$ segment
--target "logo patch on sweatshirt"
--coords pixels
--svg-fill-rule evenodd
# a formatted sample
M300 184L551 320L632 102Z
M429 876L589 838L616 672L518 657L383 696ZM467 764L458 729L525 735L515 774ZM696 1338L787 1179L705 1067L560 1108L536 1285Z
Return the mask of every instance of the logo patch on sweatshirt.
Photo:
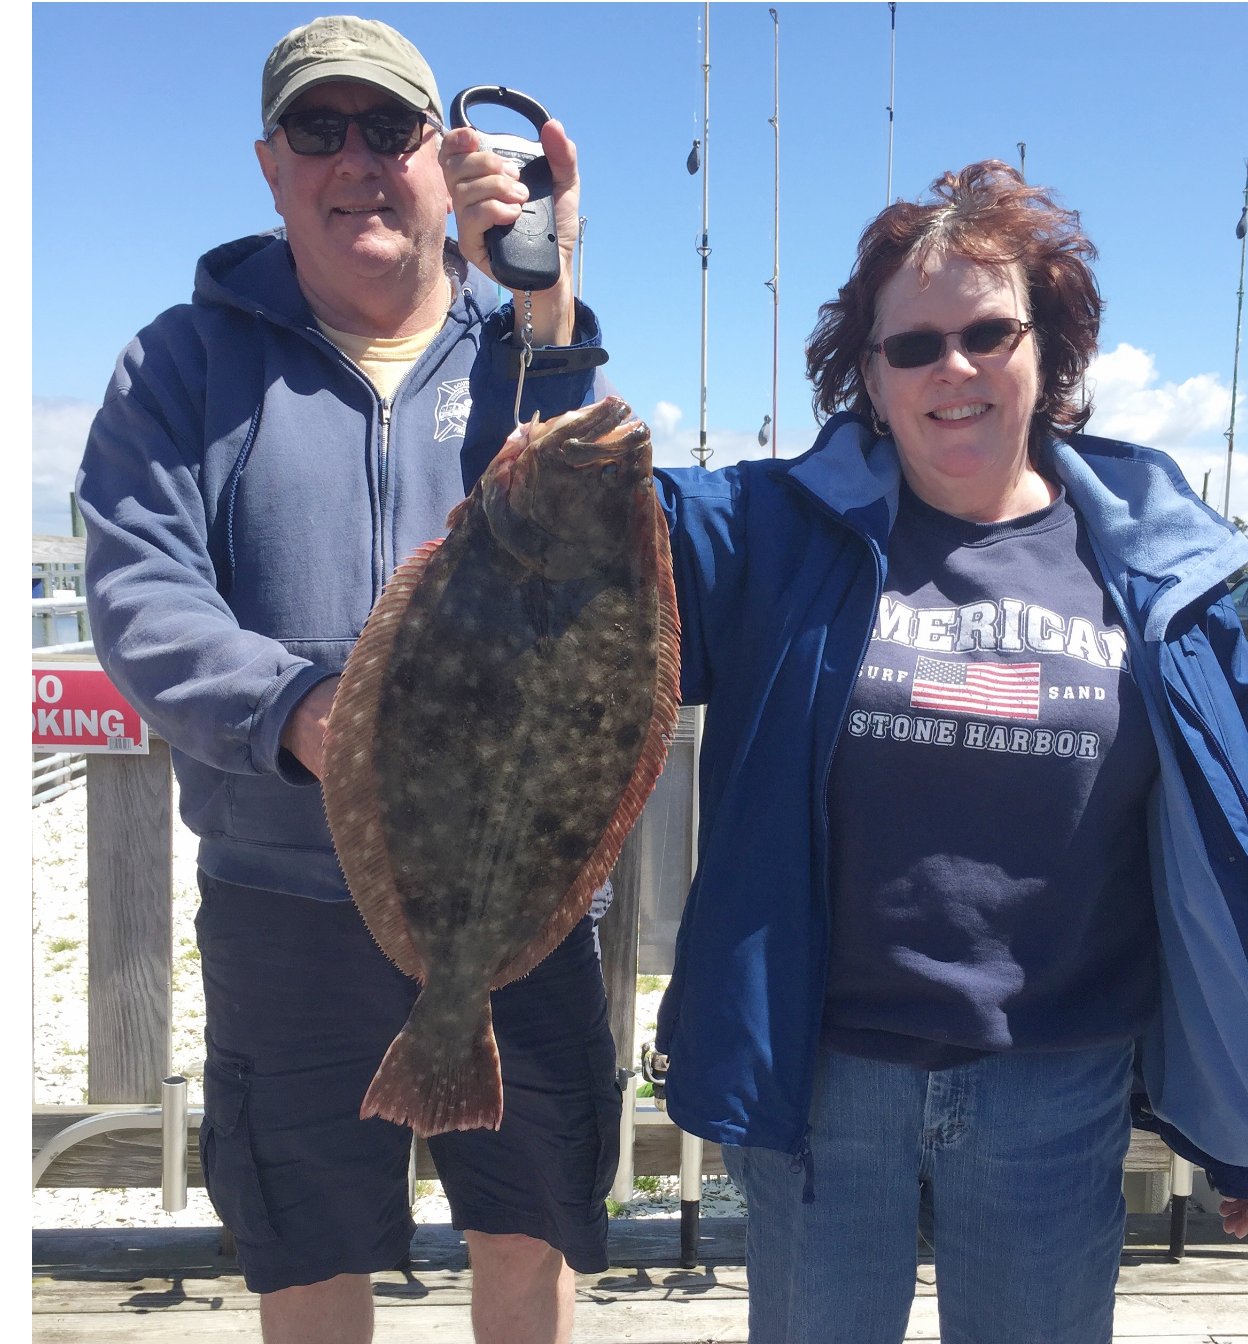
M442 382L438 388L438 397L435 413L435 440L440 442L454 436L463 437L466 431L466 424L471 407L471 399L468 394L469 378L462 378Z

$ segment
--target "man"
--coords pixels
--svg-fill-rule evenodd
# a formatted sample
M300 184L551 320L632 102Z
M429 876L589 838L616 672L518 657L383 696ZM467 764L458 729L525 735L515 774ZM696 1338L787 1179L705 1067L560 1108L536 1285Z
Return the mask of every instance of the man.
M463 495L460 456L475 360L501 369L513 356L512 309L497 310L482 236L489 225L514 221L527 194L501 158L479 151L471 129L442 134L440 101L431 71L412 44L379 21L321 18L281 39L265 64L258 159L286 229L229 242L200 259L192 303L164 312L123 351L88 443L77 490L87 524L89 602L98 655L115 682L172 747L184 820L201 836L199 933L207 1012L203 1164L214 1205L232 1232L270 1344L364 1344L373 1330L370 1274L404 1260L413 1228L407 1194L409 1131L357 1113L370 1078L418 990L381 956L350 902L324 820L319 786L325 725L337 677L387 576L419 544L443 533L446 513ZM588 919L533 974L493 996L506 1099L502 1129L437 1136L429 1144L474 1265L473 1321L478 1340L545 1343L570 1339L574 1271L606 1268L604 1199L617 1159L619 1100L602 984ZM593 400L598 338L593 315L573 303L569 275L579 191L574 147L555 121L542 130L553 177L564 273L555 289L532 295L534 361L521 413ZM455 207L461 247L445 241L445 216Z

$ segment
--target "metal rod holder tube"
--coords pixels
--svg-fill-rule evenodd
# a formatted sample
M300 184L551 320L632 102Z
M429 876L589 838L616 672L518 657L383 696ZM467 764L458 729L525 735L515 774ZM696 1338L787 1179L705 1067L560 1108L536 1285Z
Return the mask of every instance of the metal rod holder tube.
M636 1097L637 1079L635 1073L630 1073L623 1081L619 1161L610 1196L615 1202L622 1204L630 1202L633 1196Z
M1193 1191L1193 1178L1194 1164L1175 1154L1171 1158L1171 1190L1173 1195L1182 1196L1190 1196Z
M162 1208L168 1212L178 1212L187 1208L187 1080L179 1074L163 1080L161 1090L162 1165Z
M681 1267L693 1268L697 1263L703 1157L703 1140L698 1136L682 1131L680 1153L681 1239Z
M682 1131L681 1136L680 1161L680 1195L682 1201L700 1201L702 1184L703 1140L698 1136Z
M1193 1188L1193 1175L1194 1167L1192 1163L1174 1154L1171 1160L1171 1211L1169 1255L1177 1260L1184 1258L1190 1198Z

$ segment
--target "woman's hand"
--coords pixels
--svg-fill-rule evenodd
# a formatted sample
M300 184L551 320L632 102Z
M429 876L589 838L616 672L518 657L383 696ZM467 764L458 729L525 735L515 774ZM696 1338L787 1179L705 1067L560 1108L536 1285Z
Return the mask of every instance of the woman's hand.
M1219 1207L1219 1213L1222 1217L1225 1231L1241 1239L1248 1235L1248 1198L1223 1200Z
M512 160L479 148L477 132L469 126L446 131L439 156L456 216L459 249L465 258L492 278L484 237L487 228L514 223L529 192L518 180L519 168ZM575 147L558 121L551 119L541 129L542 146L550 166L561 264L560 280L552 289L532 292L533 345L570 345L574 329L572 258L578 228L579 180ZM517 334L522 320L522 302L516 302Z

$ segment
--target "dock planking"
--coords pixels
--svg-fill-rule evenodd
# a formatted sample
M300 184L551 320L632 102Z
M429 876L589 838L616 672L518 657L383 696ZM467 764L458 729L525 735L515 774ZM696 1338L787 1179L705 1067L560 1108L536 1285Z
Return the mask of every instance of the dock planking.
M206 1344L229 1339L259 1340L258 1299L247 1291L234 1260L221 1254L219 1228L55 1230L34 1233L33 1340L40 1344ZM746 1344L748 1297L744 1267L745 1219L704 1218L697 1269L678 1268L679 1230L673 1219L612 1220L609 1270L578 1277L574 1344L629 1340L630 1344ZM1248 1246L1222 1233L1219 1219L1193 1212L1187 1257L1177 1264L1165 1256L1169 1222L1164 1215L1130 1217L1118 1288L1114 1340L1132 1344L1248 1344ZM379 1344L416 1339L442 1344L471 1344L470 1279L462 1236L446 1225L422 1225L412 1241L409 1267L372 1276ZM930 1255L918 1261L916 1293L906 1340L939 1340L935 1268Z

